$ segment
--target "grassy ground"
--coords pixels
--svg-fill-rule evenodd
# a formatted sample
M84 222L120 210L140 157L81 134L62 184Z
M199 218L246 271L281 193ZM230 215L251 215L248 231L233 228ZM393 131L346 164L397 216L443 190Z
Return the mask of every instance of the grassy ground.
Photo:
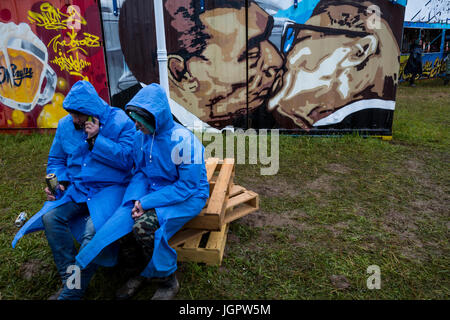
M337 138L280 137L280 170L277 176L261 176L258 165L237 165L235 182L260 194L262 210L231 223L222 267L213 267L192 263L180 263L178 273L182 283L178 299L448 299L450 295L449 254L449 149L450 89L442 86L442 80L418 82L417 88L399 87L394 123L394 139L390 142L353 136ZM11 249L10 243L16 231L13 222L19 211L36 212L42 204L46 159L53 136L0 136L0 299L45 299L57 289L59 283L48 245L42 232L31 234L22 239L15 250ZM102 269L95 275L87 294L87 299L112 299L115 291L127 278L117 268ZM381 269L381 290L369 290L366 285L367 267L375 264ZM155 286L147 286L135 298L147 299L152 296Z

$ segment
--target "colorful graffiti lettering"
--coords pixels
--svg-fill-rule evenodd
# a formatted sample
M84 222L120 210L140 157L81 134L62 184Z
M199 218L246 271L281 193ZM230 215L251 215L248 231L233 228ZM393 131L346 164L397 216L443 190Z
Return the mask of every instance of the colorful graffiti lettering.
M28 18L31 24L35 24L40 27L43 27L48 30L56 30L60 29L63 30L69 28L73 28L74 25L81 24L86 25L86 21L79 13L75 6L69 6L67 10L68 14L63 14L60 10L49 3L43 3L40 7L40 13L31 11L28 12Z
M18 70L17 66L15 64L11 64L12 78L7 68L3 66L0 66L0 85L4 83L4 82L8 82L10 85L19 86L22 84L23 79L28 78L32 78L33 74L33 72L32 68L26 68L26 67L21 70Z
M88 33L83 33L84 38L79 40L75 38L79 35L72 28L72 31L65 34L71 39L68 41L65 40L57 41L63 36L59 35L55 36L48 44L48 46L52 45L54 52L58 52L59 47L64 47L71 48L66 51L68 53L75 50L79 50L83 52L83 53L87 55L87 51L81 47L100 47L99 37Z
M419 76L418 74L415 79L425 79L436 78L441 74L446 72L446 63L443 58L435 57L434 60L427 60L430 58L424 57L422 64L422 72ZM400 61L400 80L409 80L413 76L409 73L405 73L405 68L409 58L409 55L402 55Z
M95 0L72 1L49 0L45 1L33 0L1 0L0 5L0 27L0 84L0 128L56 128L59 120L67 114L62 105L65 97L73 84L79 80L91 81L103 99L109 101L105 78L106 70L102 47L100 16L98 4Z
M65 53L59 52L60 57L54 57L56 58L50 61L50 62L55 64L58 65L61 71L70 71L68 72L74 71L78 73L79 73L86 67L91 65L91 63L81 58L81 60L78 53L79 52L75 53L75 59L71 54L68 58Z
M50 61L53 64L57 65L61 71L67 71L72 75L81 77L84 80L89 80L88 76L82 74L83 69L92 65L84 59L79 57L78 52L73 55L66 56L74 51L81 51L84 55L88 55L87 48L100 47L99 37L89 33L83 32L80 38L76 29L79 29L81 24L86 25L86 20L80 15L78 6L69 6L67 10L68 15L63 13L49 3L45 3L40 6L41 13L29 11L29 20L37 25L46 29L50 29L70 30L64 36L69 38L64 39L62 34L58 34L50 40L47 46L52 48L55 53L58 53L59 57L56 57Z

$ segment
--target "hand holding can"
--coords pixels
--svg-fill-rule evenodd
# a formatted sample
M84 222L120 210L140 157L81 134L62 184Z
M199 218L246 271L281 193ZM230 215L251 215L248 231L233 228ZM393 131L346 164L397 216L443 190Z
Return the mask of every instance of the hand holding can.
M53 201L61 197L62 193L64 190L63 186L60 185L55 174L53 173L49 173L51 174L47 174L45 180L46 180L47 188L46 187L45 191L47 194L47 199L51 201Z

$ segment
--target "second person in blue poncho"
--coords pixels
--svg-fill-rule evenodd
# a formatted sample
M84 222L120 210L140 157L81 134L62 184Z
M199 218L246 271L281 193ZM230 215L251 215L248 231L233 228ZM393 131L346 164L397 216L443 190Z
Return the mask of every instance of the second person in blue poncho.
M209 196L209 185L207 178L204 157L204 147L192 132L174 121L165 92L158 84L152 84L139 91L126 107L127 114L134 120L139 131L135 136L133 157L134 163L133 177L126 191L121 206L89 243L77 256L77 260L82 266L87 265L97 256L104 247L132 232L138 242L143 248L149 262L139 277L131 278L124 287L119 290L117 298L124 299L131 297L148 278L158 278L163 280L152 299L172 299L178 291L179 285L174 273L177 268L177 255L175 250L169 246L168 240L190 220L199 214Z

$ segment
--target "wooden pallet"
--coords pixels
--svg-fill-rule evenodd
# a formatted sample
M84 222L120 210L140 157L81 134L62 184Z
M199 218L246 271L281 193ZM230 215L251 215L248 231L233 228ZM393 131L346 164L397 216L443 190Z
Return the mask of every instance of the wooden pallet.
M221 160L217 158L209 158L206 162L207 177L210 184L210 196L200 214L186 225L185 228L212 230L219 231L224 223L224 219L227 208L227 202L233 186L234 173L235 169L234 163L234 159L228 158Z
M181 262L189 261L219 266L221 265L223 257L229 225L224 223L220 231L216 232L214 231L204 234L200 234L188 240L181 244L173 246L177 253L177 260Z
M258 194L243 187L233 184L234 170L234 159L219 160L218 158L209 158L206 163L207 173L208 180L210 184L210 197L199 215L190 221L170 239L169 245L174 248L182 246L186 242L195 241L211 231L220 232L224 225L251 213L259 210L259 198Z
M233 221L258 210L259 210L259 196L255 193L235 184L231 190L230 197L227 202L226 208L227 208L224 220L224 224L228 224ZM197 217L187 224L170 239L169 244L172 247L180 245L187 241L207 233L212 230L205 229L202 223L203 223L202 218ZM195 226L193 228L188 226Z

